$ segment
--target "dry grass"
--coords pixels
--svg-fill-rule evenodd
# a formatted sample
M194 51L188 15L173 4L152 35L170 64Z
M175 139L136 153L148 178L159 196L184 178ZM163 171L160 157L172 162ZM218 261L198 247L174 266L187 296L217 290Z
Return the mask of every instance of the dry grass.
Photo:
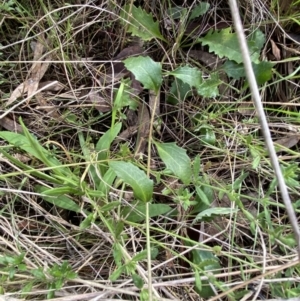
M75 1L68 5L61 2L47 3L36 1L10 1L6 4L0 4L0 59L1 131L23 132L19 122L20 117L30 132L61 164L56 170L69 175L64 178L30 154L0 139L0 194L0 299L11 297L21 300L147 300L146 291L138 288L132 280L147 282L149 277L146 257L132 261L135 255L146 248L147 238L160 253L151 261L153 297L159 300L203 300L255 300L295 297L299 295L299 267L293 261L297 255L291 229L277 188L258 122L245 81L228 78L221 69L224 59L220 59L196 41L196 36L205 35L209 28L220 29L233 25L226 1L210 1L210 11L186 27L168 17L167 10L183 1L136 1L135 5L140 6L155 17L167 42L154 39L143 43L144 54L161 63L164 71L173 70L182 65L198 66L206 77L214 71L220 72L221 83L219 96L207 99L192 93L183 101L169 102L170 82L165 78L160 95L160 128L154 123L153 138L162 142L174 142L185 149L192 162L199 156L201 165L199 178L189 188L175 178L164 174L162 162L154 148L149 152L144 148L144 160L134 155L138 139L136 133L128 134L136 125L138 112L129 110L127 106L113 113L114 83L108 80L113 59L123 50L142 41L131 36L119 20L123 4L112 1ZM247 35L257 28L265 32L266 42L260 57L275 62L272 79L260 88L273 139L279 145L278 153L296 213L299 213L299 123L298 102L300 93L298 76L295 71L299 66L299 25L297 21L300 11L296 0L285 6L284 1L244 1L241 11ZM151 167L148 171L155 184L153 203L170 205L174 212L136 223L120 215L124 208L134 210L134 202L130 188L114 182L106 195L100 194L91 170L97 163L95 147L100 138L111 127L113 114L122 124L123 141L112 144L107 161L122 160L133 162L143 170L147 170L147 156L151 156ZM211 207L239 209L227 215L221 215L208 222L193 223L192 206L186 212L179 201L184 197L184 189L193 194L190 200L202 202L194 191L198 186L212 201ZM58 202L64 203L64 195L81 209L76 212L61 208L44 199L37 187L55 188L70 184L73 189L58 195ZM34 75L39 85L30 98L22 89L16 100L11 98L12 92L21 84L27 83L30 94L33 63L46 60L36 68ZM200 276L207 295L201 299L195 287L195 273ZM118 260L128 268L115 282L108 279L118 268ZM138 95L141 104L152 100L147 90ZM214 141L213 145L205 144L201 136L205 131ZM101 211L102 206L118 201L119 205L106 211ZM191 8L200 2L196 1L184 1L183 7ZM35 58L37 44L42 46L42 56ZM86 229L82 223L88 215L92 223ZM49 64L42 76L38 73L47 60ZM206 259L202 257L206 252L212 255ZM150 229L150 238L146 230L147 222Z

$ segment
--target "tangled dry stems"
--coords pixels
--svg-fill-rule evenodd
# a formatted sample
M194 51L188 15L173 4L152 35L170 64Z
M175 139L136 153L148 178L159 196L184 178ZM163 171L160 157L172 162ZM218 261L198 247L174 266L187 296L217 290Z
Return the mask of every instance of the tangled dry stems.
M98 86L99 79L106 71L111 59L130 42L130 37L118 22L121 6L112 1L99 1L95 3L62 6L58 3L37 10L37 4L31 4L30 11L36 14L22 19L4 19L5 35L3 57L16 63L7 63L0 69L4 81L1 85L3 105L13 89L25 80L33 57L30 43L44 37L51 37L46 53L52 55L52 63L45 75L44 80L56 80L64 85L63 98L53 93L44 93L45 103L36 98L19 106L12 112L13 116L21 116L28 129L36 135L40 142L50 145L62 162L76 165L84 171L84 160L80 160L81 146L76 133L80 130L95 142L110 126L110 113L99 114L92 104L79 101L82 93ZM23 298L18 294L33 277L28 271L42 267L47 280L53 277L47 273L48 267L68 261L78 277L65 283L62 289L56 292L57 300L112 300L117 297L126 300L139 300L139 290L134 286L130 277L123 276L113 284L108 279L115 269L112 235L98 219L89 229L79 229L82 216L55 207L43 201L33 190L33 185L39 183L46 186L48 182L29 174L25 175L13 162L1 157L2 173L11 174L1 184L5 189L1 201L0 227L1 231L1 254L12 255L25 253L26 274L18 270L13 279L3 285L5 292ZM173 141L187 149L190 156L200 155L203 168L209 178L209 183L218 191L226 190L246 170L251 174L236 195L241 198L245 209L258 215L263 213L264 207L262 200L273 177L268 158L263 153L263 144L255 115L248 117L236 101L249 101L249 93L245 90L239 94L235 92L242 89L243 82L232 81L226 83L227 89L223 98L216 100L206 100L194 95L189 101L175 105L162 103L161 114L164 124L159 139L166 142ZM202 245L221 247L220 260L223 268L215 273L215 277L220 286L212 289L234 287L242 281L289 264L295 255L294 250L275 237L276 244L270 244L270 235L257 226L255 237L249 230L249 222L242 213L219 219L209 224L191 225L191 220L185 215L150 220L152 241L159 244L163 251L152 263L153 287L161 298L172 300L199 300L194 288L194 274L188 264L190 259L189 255L194 247L187 247L183 242L190 239L185 229L197 234ZM296 133L299 126L294 123L292 102L298 99L298 85L292 80L280 84L293 86L286 102L270 102L270 96L276 93L278 85L270 85L264 88L262 100L270 105L269 121L274 138L280 138L293 128ZM163 45L154 40L145 45L147 53L158 61L162 61L164 69L170 70L183 63L211 70L216 66L206 66L189 56L189 52L195 48L194 40L184 49ZM266 29L267 39L272 39L277 29L284 33L284 27L275 21L265 4L259 1L245 1L243 9L246 24ZM145 226L127 223L124 232L126 239L124 245L130 259L146 246ZM193 119L199 113L213 126L217 137L217 144L213 147L204 147L195 133ZM211 11L200 22L214 26L222 20L231 23L226 4L211 0ZM283 206L276 191L270 196L269 207L273 224L286 225ZM263 157L261 167L255 171L251 166L251 157L247 156L245 133L254 135L254 144ZM165 13L169 5L155 2L155 6L143 6L165 25L168 21ZM44 299L47 290L44 283L34 283L27 299ZM180 33L177 24L169 24L171 29L162 31L169 41L175 41ZM272 279L259 278L260 290L266 292L270 280L280 283L288 279L278 278ZM31 162L21 153L15 153L24 162L29 162L36 170L47 172L39 162ZM233 206L233 201L225 198L219 199L216 193L216 207ZM171 198L163 198L161 187L156 193L157 201L174 205ZM138 274L146 276L146 262L142 261L137 263ZM73 198L84 207L90 207L88 198ZM288 116L292 121L282 121L282 110L292 113ZM293 156L289 153L281 158L283 162L289 163ZM112 88L108 86L107 102L111 103ZM122 203L133 206L121 193ZM296 200L300 194L293 188L292 197ZM164 101L168 95L165 88L160 96ZM155 157L155 166L161 166L159 158ZM286 226L283 234L289 234L290 228ZM265 20L272 20L272 24L263 25ZM118 219L117 212L113 212L111 217ZM71 122L73 117L77 120L78 126ZM166 179L165 186L171 186L170 182ZM4 277L8 272L1 272ZM22 31L17 30L22 25Z

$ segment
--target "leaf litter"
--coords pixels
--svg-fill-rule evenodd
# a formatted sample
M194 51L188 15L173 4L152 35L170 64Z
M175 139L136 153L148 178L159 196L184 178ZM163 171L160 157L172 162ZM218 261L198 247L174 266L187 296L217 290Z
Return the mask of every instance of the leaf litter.
M23 96L27 93L28 103L31 99L35 94L38 89L40 81L43 77L47 70L50 64L49 62L43 63L43 60L47 61L51 61L52 57L52 54L47 54L44 58L43 55L45 51L45 46L49 42L41 37L34 45L34 53L33 62L27 76L27 79L16 88L12 93L6 104L8 106L15 102L19 98Z

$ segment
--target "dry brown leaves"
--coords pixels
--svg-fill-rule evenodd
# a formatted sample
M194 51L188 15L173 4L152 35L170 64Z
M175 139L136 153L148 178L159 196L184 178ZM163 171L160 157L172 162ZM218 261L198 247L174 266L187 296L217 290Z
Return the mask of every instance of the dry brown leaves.
M34 56L32 65L28 73L27 79L16 88L12 93L6 105L8 106L15 102L19 98L23 96L23 95L27 93L27 97L28 101L35 95L38 89L40 81L43 77L47 70L49 66L52 56L51 54L46 55L43 57L44 52L45 52L48 41L41 37L41 39L33 45L34 51ZM48 62L42 62L46 60Z

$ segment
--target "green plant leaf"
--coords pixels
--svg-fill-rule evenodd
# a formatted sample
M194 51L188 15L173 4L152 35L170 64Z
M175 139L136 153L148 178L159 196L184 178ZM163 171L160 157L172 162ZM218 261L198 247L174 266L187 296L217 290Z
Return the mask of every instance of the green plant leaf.
M157 95L162 83L162 73L161 69L162 69L161 63L155 62L149 57L138 56L140 57L135 57L127 58L124 62L127 69L134 74L135 78L143 84L145 89L149 89L154 91Z
M50 167L56 167L52 170L54 174L60 175L72 178L72 174L69 168L65 167L62 167L62 165L60 161L55 157L54 157L52 153L45 149L34 136L30 134L30 133L24 124L21 118L20 117L19 121L22 127L24 134L27 139L29 145L27 147L23 143L24 150L26 149L31 151L30 153L34 155L47 166Z
M122 250L122 246L119 244L121 243L115 242L113 246L113 254L114 260L117 266L117 267L121 267L122 265L122 259L123 255Z
M123 265L119 267L109 276L109 280L111 281L115 281L118 280L118 279L124 271L125 271L126 267L127 266Z
M73 178L73 174L68 167L63 167L61 162L50 152L42 146L36 138L32 135L29 132L20 118L20 123L23 129L24 135L16 133L5 131L0 132L0 137L7 141L16 147L18 147L42 162L48 167L55 167L51 170L55 175L59 175L65 177L69 177Z
M265 37L264 33L260 30L255 30L248 36L247 41L250 55L251 59L252 62L257 63L259 62L260 53L265 43Z
M138 262L142 260L145 260L147 257L147 250L145 249L139 252L133 257L132 256L132 261L134 261Z
M206 144L213 145L217 144L216 143L216 137L214 128L212 126L205 124L203 124L198 128L194 131L199 132L199 139Z
M220 269L221 267L219 263L218 258L214 256L212 252L207 251L203 250L193 250L192 253L193 258L193 262L196 263L198 262L198 266L207 271L211 271ZM209 283L213 276L212 277L211 275L210 280L206 280L202 281L201 286L198 285L194 287L196 291L201 297L202 298L208 299L216 294L214 292L209 284Z
M236 33L231 33L231 28L227 28L219 31L210 30L205 37L198 39L204 45L208 45L211 52L213 52L221 58L225 57L238 63L242 63L243 61L241 52L239 44ZM261 50L264 44L265 40L264 34L260 30L256 30L253 34L249 36L247 41L250 54L251 62L258 62Z
M231 33L231 28L227 28L219 31L215 31L211 30L207 33L205 37L199 39L203 46L208 45L210 51L215 53L221 58L225 57L235 61L238 63L242 63L242 58L236 33Z
M142 288L140 295L140 301L146 301L150 300L149 295L149 289L147 288Z
M202 78L202 74L200 70L198 68L186 66L182 66L184 67L179 67L173 71L167 72L168 75L172 75L175 77L179 79L183 82L189 85L191 88L194 87L198 88L202 83L203 82Z
M122 215L127 221L134 222L141 222L145 220L146 208L145 204L139 204L135 206L134 205L134 209L130 207L125 207L122 211ZM165 204L150 204L152 203L148 204L149 208L149 216L150 218L165 214L173 209L171 207Z
M22 296L23 298L27 296L29 294L26 294L32 292L33 284L34 286L34 281L31 281L29 282L25 285L22 287ZM2 295L1 292L0 294Z
M192 262L197 265L197 270L201 269L202 270L209 271L213 273L221 268L218 258L213 254L213 252L205 250L194 249L193 251L192 249ZM200 283L199 282L200 279L194 279L198 282L195 283L195 289L199 295L201 297L207 299L213 296L214 292L209 284L209 282L213 279L213 275L211 275L209 280L205 280Z
M137 199L147 203L151 200L153 193L153 181L148 178L144 172L130 162L114 161L116 162L110 162L109 165L114 171L119 178L120 178L133 189L134 195Z
M95 223L95 215L94 213L90 213L80 224L79 228L81 229L79 230L83 230L89 228L94 221Z
M28 173L29 174L39 178L45 180L49 181L50 183L57 184L61 184L61 180L56 178L56 177L51 176L37 170L23 163L17 159L13 156L6 152L2 149L0 149L0 153L12 163L19 167L20 168L24 171L24 174ZM0 174L0 179L5 179L5 178L10 176L9 172L4 174Z
M27 136L22 135L22 134L15 133L13 132L3 131L1 132L0 133L0 137L8 142L14 146L19 148L23 150L28 154L31 155L45 164L46 166L51 167L63 165L56 158L52 156L52 154L42 147L38 141L27 131Z
M204 173L202 177L200 177L197 181L197 183L205 184L207 185L195 186L196 193L195 198L196 203L193 207L191 214L197 214L209 208L214 200L215 199L214 192L214 191L210 185L209 181L208 176Z
M180 178L184 184L188 185L190 183L192 175L191 161L189 157L187 156L186 151L182 148L178 147L175 143L161 143L155 142L159 155L165 164L167 168L171 170L173 174Z
M219 91L218 87L222 82L219 78L218 73L212 73L210 76L210 78L203 81L201 85L197 87L197 93L202 96L204 97L211 98L217 97L219 95Z
M193 224L199 221L204 220L210 220L214 218L215 216L232 214L233 213L237 213L239 209L235 209L223 207L213 207L215 208L210 208L203 211L198 214L195 218L193 222Z
M123 221L119 221L115 224L114 229L114 236L116 240L118 240L124 229L124 223Z
M107 151L110 148L111 144L117 136L121 130L122 124L121 122L114 124L113 128L111 128L104 133L98 141L95 148L99 153L98 158L99 160L103 160L107 159Z
M194 180L195 184L196 183L199 177L201 166L201 164L200 155L196 155L194 159L194 160L193 164L192 169Z
M249 172L242 172L242 174L234 181L233 185L232 185L227 186L230 188L231 186L236 192L239 188L240 189L241 186L243 181L249 176Z
M116 175L112 168L109 168L105 173L105 174L102 179L98 187L98 191L102 193L102 194L106 196L109 192L112 185L116 177Z
M60 196L64 194L71 194L78 195L82 195L85 193L80 189L76 189L73 187L65 186L61 186L63 187L57 187L44 190L43 193L44 194L48 196Z
M182 18L182 16L186 15L187 11L187 9L183 7L179 6L173 6L175 7L168 8L167 11L168 17L169 17L174 20Z
M200 277L199 272L196 268L194 272L195 278L195 289L197 292L201 292L202 290L202 282Z
M209 207L212 201L207 195L204 191L204 189L199 188L201 187L196 186L195 188L197 193L198 198L201 200L201 204L199 204L199 208L200 207L206 206L206 208ZM201 205L203 206L200 206Z
M250 152L253 159L252 164L252 168L255 169L259 166L261 159L261 153L255 148L250 148Z
M145 249L141 251L136 254L132 259L132 261L134 261L138 262L142 260L145 260L147 257L147 249ZM156 248L151 248L150 251L151 255L151 259L155 259L158 254L158 249Z
M147 14L147 12L140 7L137 7L133 5L125 5L120 13L121 21L125 26L128 26L127 29L128 32L132 33L132 35L140 37L143 41L148 41L154 38L158 38L164 41L165 40L160 31L158 22L155 22L151 13Z
M79 131L78 130L78 135L79 141L83 155L84 155L86 162L95 161L93 162L97 161L97 153L95 152L94 145L90 145L90 138L89 136L85 137L83 132ZM87 166L87 170L90 178L96 186L100 185L101 181L100 177L98 176L99 172L98 172L96 164L90 164Z
M228 60L223 64L223 68L226 73L228 76L233 78L237 80L241 78L241 77L245 77L245 70L243 64L238 64L235 62L231 60Z
M116 208L121 205L120 201L114 201L112 202L107 203L109 204L105 204L105 205L100 207L99 210L99 211L104 212L110 211Z
M81 212L81 210L80 206L76 204L73 200L68 197L64 195L61 195L56 197L44 195L44 192L46 192L50 190L46 187L40 185L36 185L35 187L35 191L42 194L41 197L46 201L60 208L76 212Z
M171 104L175 105L179 103L179 101L183 101L188 97L192 95L192 91L190 85L186 83L179 79L175 79L172 83L168 95L167 102Z
M274 65L273 63L266 61L260 61L262 62L252 64L254 72L256 79L258 85L262 85L268 81L272 78L272 69Z
M138 102L134 96L132 95L136 95L136 91L132 86L132 82L133 81L128 78L122 78L120 83L120 87L119 88L115 88L114 91L116 92L116 96L114 98L113 107L113 111L117 110L121 111L120 110L125 107L129 107L132 110L136 110L138 107ZM114 123L115 122L111 123L114 124Z
M258 85L262 85L266 82L270 80L272 77L272 69L274 65L273 63L266 61L262 61L258 63L252 63L252 65L256 79ZM241 77L245 77L245 70L243 64L238 64L232 61L229 60L225 62L223 66L224 70L229 77L231 77L235 79L240 79Z
M189 18L189 22L190 21L196 18L205 14L208 10L210 6L210 4L206 2L201 2L193 8L191 14Z
M133 273L132 276L133 282L137 288L142 289L143 285L144 287L144 282L142 278L138 275L135 273Z

